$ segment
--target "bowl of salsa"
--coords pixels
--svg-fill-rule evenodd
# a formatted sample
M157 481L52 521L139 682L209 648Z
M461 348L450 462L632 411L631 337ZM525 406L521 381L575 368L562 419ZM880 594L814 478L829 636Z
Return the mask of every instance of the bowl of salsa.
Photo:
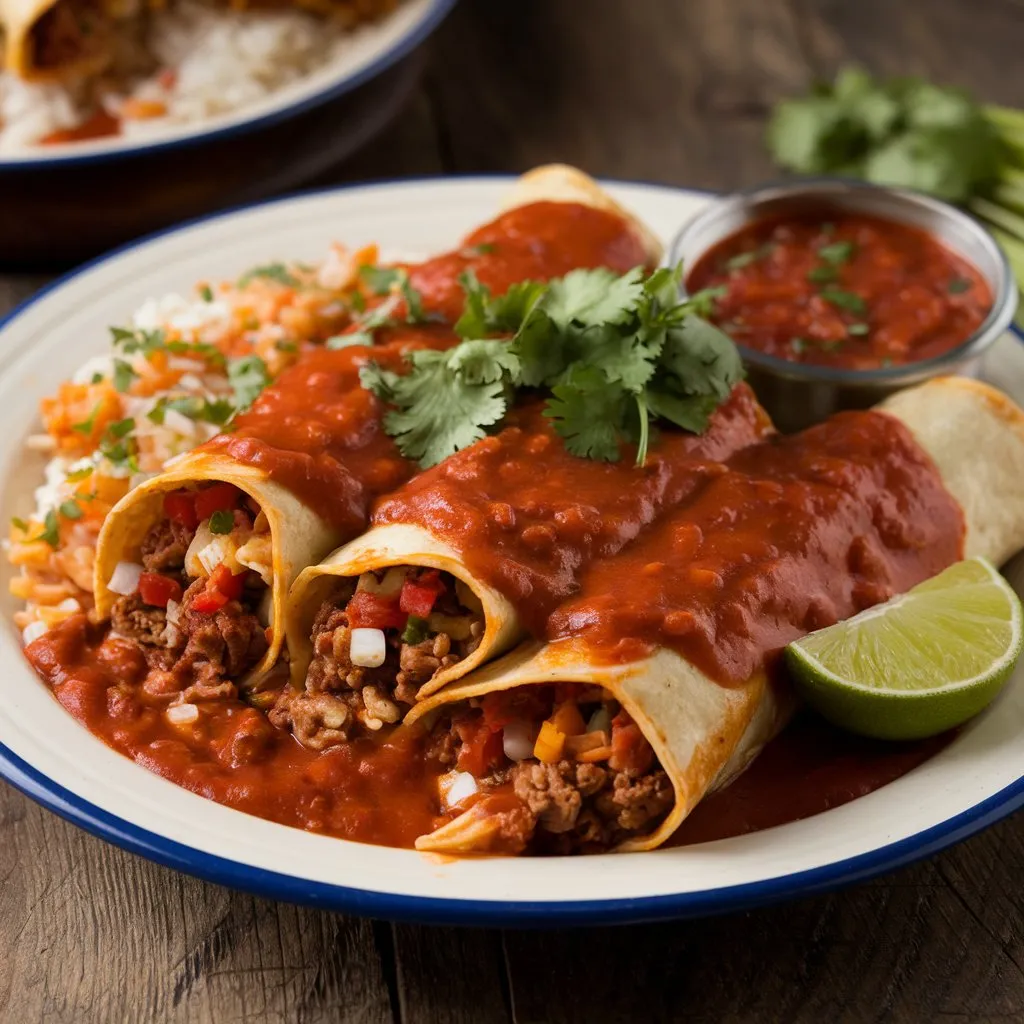
M1018 297L1013 275L999 246L981 225L954 207L924 195L842 179L819 179L768 185L716 199L684 228L673 245L673 260L686 266L685 288L691 293L710 288L714 297L711 318L733 338L742 352L752 386L782 429L800 429L843 408L863 408L902 388L941 374L977 374L984 351L1007 330L1016 312Z

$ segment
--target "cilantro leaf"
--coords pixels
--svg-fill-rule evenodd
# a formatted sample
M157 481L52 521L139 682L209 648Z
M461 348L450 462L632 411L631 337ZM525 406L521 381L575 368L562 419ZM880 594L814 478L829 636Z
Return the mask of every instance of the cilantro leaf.
M59 522L56 510L51 509L45 514L43 529L40 535L35 539L44 541L55 549L59 546L60 539L59 530Z
M95 422L101 408L100 403L97 403L93 408L89 416L86 420L72 424L72 429L77 432L87 435L91 434L95 427Z
M240 411L247 410L270 382L270 376L266 364L259 356L250 355L228 361L228 380L233 390L235 407Z
M467 269L458 279L466 295L466 304L462 315L455 325L456 334L464 338L481 338L497 334L514 333L524 325L539 300L546 290L546 284L533 281L515 283L501 296L494 298L488 288L480 283L472 271Z
M623 276L605 268L573 270L563 278L550 282L542 303L543 310L557 326L563 329L572 323L585 327L598 325L623 323L636 311L644 294L643 269L638 267Z
M507 342L499 340L469 340L452 349L447 360L448 368L461 376L467 384L488 384L501 380L507 375L510 380L514 382L519 378L519 359Z
M547 402L544 415L550 418L557 433L562 437L569 452L577 456L605 461L619 461L623 439L622 426L629 403L629 395L619 382L610 382L596 367L582 367L571 372L565 381L552 388L552 396Z
M505 347L501 342L476 342L468 353L460 346L446 352L422 350L410 354L410 373L402 376L371 363L360 369L360 378L364 387L395 408L386 413L384 425L403 453L427 468L484 436L484 428L500 421L507 408L506 380L511 354L503 356L482 347L488 344Z
M504 416L514 391L523 386L549 392L545 413L571 453L606 460L618 459L623 442L636 441L638 462L644 461L651 436L651 416L666 419L687 429L704 430L711 414L744 375L738 353L728 336L696 314L714 303L712 291L687 300L680 297L681 268L661 268L647 276L640 268L620 276L606 269L576 271L546 284L525 281L495 300L471 272L462 276L466 307L456 329L465 339L447 352L419 351L408 356L408 372L403 375L372 364L361 369L361 383L392 408L385 414L384 425L403 453L427 467L475 441ZM510 341L485 335L513 335Z
M107 432L113 439L121 439L130 433L135 428L135 420L130 417L111 423L107 428Z
M113 382L115 389L119 392L126 392L129 388L133 379L139 376L129 363L123 360L115 358L113 362Z
M298 287L300 283L288 270L284 264L279 261L269 264L252 268L239 278L237 284L238 288L244 288L254 280L260 278L274 281L288 287Z
M528 317L511 344L511 349L516 353L520 364L519 375L522 385L536 387L547 381L555 379L568 363L567 351L568 341L544 311L537 310Z
M359 275L373 294L379 296L386 296L398 285L404 272L398 268L388 267L377 267L370 265L361 265L358 271Z
M421 323L427 319L423 309L422 297L418 290L413 287L407 269L396 267L377 267L365 265L359 268L359 273L372 293L378 296L399 294L406 304L406 320L411 323Z
M855 245L851 240L830 243L817 249L817 256L827 263L835 265L847 262L854 255Z
M612 326L590 332L587 337L586 363L602 370L608 382L621 384L626 390L636 393L643 391L655 372L655 361L660 353L661 346L657 344L649 347L638 340L635 334L624 334Z
M60 514L64 517L70 520L76 520L82 518L83 511L77 501L72 499L68 499L61 504L59 508Z
M345 334L332 336L327 339L325 343L326 348L332 350L338 350L357 345L372 346L374 343L373 335L365 330Z
M668 381L676 393L684 395L705 395L724 400L744 375L739 353L727 335L717 327L700 317L691 316L669 331L659 362L668 373Z
M867 307L863 298L855 293L841 289L829 287L821 289L819 293L822 298L838 308L860 315L866 312Z

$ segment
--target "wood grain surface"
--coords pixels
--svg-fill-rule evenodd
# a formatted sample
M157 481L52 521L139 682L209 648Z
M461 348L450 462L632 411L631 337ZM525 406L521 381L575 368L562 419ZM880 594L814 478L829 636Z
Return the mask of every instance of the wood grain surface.
M925 863L836 894L718 919L615 929L508 933L391 925L276 904L196 881L117 850L77 830L0 783L0 1022L210 1022L422 1022L444 1024L639 1021L734 1022L985 1022L1024 1020L1024 818L1017 816ZM431 44L424 86L397 121L362 153L320 183L445 172L517 171L550 159L571 161L596 174L714 188L751 184L773 172L761 146L765 115L774 100L853 59L884 73L918 72L970 87L986 99L1024 105L1018 57L1024 38L1024 5L1018 0L484 0L464 0ZM44 279L14 275L0 278L0 312L34 292Z

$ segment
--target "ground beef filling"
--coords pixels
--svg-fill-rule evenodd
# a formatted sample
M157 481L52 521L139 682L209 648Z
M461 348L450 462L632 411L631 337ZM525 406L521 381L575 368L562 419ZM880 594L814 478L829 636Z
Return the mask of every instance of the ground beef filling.
M456 813L477 803L493 807L499 835L490 841L486 852L561 854L603 852L629 838L648 834L666 817L675 799L671 783L639 728L611 695L597 687L555 684L491 695L436 723L430 737L429 757L452 769L451 780L466 772L476 780L477 792L448 811Z
M466 606L476 600L450 574L429 569L403 567L362 575L354 592L325 601L315 617L311 633L313 652L304 692L285 691L271 715L275 725L290 726L298 739L306 746L321 750L361 732L374 732L398 722L414 702L419 688L438 672L464 659L479 646L484 627L481 608ZM362 657L353 642L353 630L379 631L383 636L369 638L380 645L377 657Z
M170 694L179 694L182 701L208 700L238 695L234 681L256 665L268 649L267 631L255 612L267 587L259 573L240 566L239 574L216 567L208 575L192 577L186 567L186 558L199 530L208 529L209 519L197 525L184 516L180 519L163 519L152 527L141 543L139 556L143 572L137 591L117 598L110 615L115 632L139 644L150 670L148 686ZM250 537L257 514L241 503L241 492L224 497L240 507L226 507L215 536L230 540ZM230 579L231 592L214 592L217 579Z

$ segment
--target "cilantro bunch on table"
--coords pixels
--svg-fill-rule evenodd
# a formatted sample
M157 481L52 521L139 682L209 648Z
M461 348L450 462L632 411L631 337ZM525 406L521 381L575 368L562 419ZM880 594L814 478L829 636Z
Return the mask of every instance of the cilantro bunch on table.
M778 165L801 174L836 174L864 179L874 183L916 189L966 208L984 223L1004 247L1018 280L1024 285L1024 111L980 104L964 91L938 86L920 78L876 79L857 67L841 71L832 84L817 84L807 96L783 100L774 110L768 130L768 145Z
M699 433L744 374L739 356L729 337L705 319L714 296L708 292L680 299L680 269L662 268L648 275L639 268L622 275L606 269L578 270L548 283L522 282L497 298L469 272L460 279L466 296L464 311L455 328L463 341L448 351L417 351L408 356L409 369L401 375L370 363L360 372L363 385L391 406L383 424L404 454L427 467L482 438L489 429L499 425L521 391L545 395L546 413L570 453L607 462L620 459L624 443L635 443L637 465L645 461L652 438L652 424L660 420Z

